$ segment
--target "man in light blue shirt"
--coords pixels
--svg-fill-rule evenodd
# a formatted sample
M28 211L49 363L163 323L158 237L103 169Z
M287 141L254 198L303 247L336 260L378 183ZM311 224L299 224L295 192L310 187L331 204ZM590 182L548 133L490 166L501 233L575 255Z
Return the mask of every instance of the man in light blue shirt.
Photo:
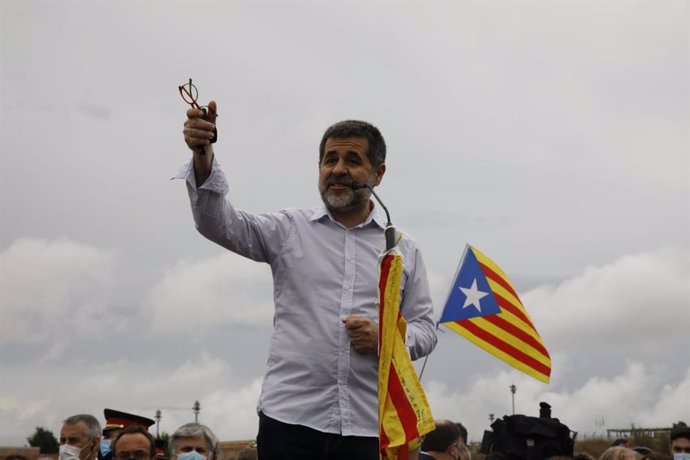
M377 378L378 318L378 257L385 246L384 227L366 188L353 190L352 182L378 186L385 172L385 142L378 129L368 123L350 120L338 123L327 129L320 144L318 188L324 204L310 209L288 209L273 213L250 213L237 209L226 196L230 188L213 151L216 105L212 100L208 107L208 114L196 109L188 109L184 132L186 142L194 155L176 176L185 179L197 228L205 237L240 255L271 266L274 283L275 316L267 369L258 405L259 416L258 453L261 460L348 459L378 460ZM437 340L426 271L419 249L409 236L403 233L398 236L404 267L400 310L408 323L406 343L412 359L422 358L433 350Z

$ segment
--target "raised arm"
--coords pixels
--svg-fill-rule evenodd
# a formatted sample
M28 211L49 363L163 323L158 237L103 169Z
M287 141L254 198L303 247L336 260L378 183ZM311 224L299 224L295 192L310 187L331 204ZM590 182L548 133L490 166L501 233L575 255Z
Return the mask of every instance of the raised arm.
M193 152L193 162L196 182L197 186L202 185L210 175L214 153L211 141L214 136L215 122L217 115L217 106L215 101L210 101L208 105L208 112L206 115L203 110L191 108L187 110L187 119L184 125L183 133L186 144Z

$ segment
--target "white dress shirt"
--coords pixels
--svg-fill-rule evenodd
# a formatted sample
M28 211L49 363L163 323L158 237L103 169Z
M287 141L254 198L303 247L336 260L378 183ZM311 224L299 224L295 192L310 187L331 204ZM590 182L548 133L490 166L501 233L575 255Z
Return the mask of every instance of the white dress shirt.
M198 230L207 238L237 254L271 266L274 284L274 331L271 339L267 369L257 409L278 421L306 426L319 431L346 435L378 437L377 354L361 354L352 347L342 319L350 315L367 316L378 324L378 256L385 246L384 227L373 211L362 225L349 229L334 220L323 205L309 209L287 209L279 212L253 214L236 209L225 196L229 190L225 176L214 159L211 176L197 189L191 160L175 176L186 180L194 218ZM412 239L404 234L399 244L404 266L400 309L408 324L406 343L413 360L432 352L437 340L426 271L420 252Z

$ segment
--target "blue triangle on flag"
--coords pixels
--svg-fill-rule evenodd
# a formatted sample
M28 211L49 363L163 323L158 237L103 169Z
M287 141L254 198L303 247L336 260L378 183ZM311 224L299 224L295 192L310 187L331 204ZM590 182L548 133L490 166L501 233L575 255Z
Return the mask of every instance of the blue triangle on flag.
M465 320L472 318L495 314L499 314L501 310L476 257L471 246L468 245L464 259L452 287L441 318L440 323Z

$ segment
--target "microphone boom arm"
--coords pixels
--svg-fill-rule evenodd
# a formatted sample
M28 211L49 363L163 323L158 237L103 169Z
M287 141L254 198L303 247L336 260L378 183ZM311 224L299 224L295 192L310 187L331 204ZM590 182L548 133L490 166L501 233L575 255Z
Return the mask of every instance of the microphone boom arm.
M389 211L380 198L374 190L370 185L366 183L362 184L357 182L352 182L351 186L353 190L357 190L363 188L368 189L383 209L386 215L387 221L385 230L386 250L387 251L391 249L395 246L395 230L391 222Z

